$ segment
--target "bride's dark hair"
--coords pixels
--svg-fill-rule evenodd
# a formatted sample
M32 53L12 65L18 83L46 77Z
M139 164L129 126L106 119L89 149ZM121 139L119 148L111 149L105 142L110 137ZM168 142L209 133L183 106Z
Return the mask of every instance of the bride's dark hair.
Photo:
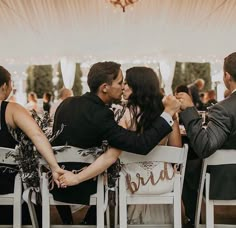
M128 99L128 103L127 105L133 117L131 121L131 126L136 126L138 132L142 132L142 130L149 128L154 120L163 112L164 108L162 101L163 96L160 89L160 84L157 76L153 69L146 67L132 67L126 71L126 82L131 89L132 89L132 93Z

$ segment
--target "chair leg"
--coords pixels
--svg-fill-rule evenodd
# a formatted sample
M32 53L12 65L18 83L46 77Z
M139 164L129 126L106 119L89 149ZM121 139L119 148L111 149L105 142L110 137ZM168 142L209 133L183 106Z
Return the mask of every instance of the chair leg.
M46 177L46 173L43 173L42 188L42 221L42 227L45 228L50 228L50 203L48 185L48 181Z
M97 205L96 203L97 209L97 228L104 228L104 207L103 209L104 203L104 193L103 176L101 175L99 175L98 178L97 196Z
M120 215L120 228L127 228L127 205L126 192L125 179L123 174L120 175L119 184L119 207L120 211L119 209Z
M31 189L28 194L28 195L27 199L28 197L27 203L29 210L31 220L32 224L32 227L35 228L39 228L37 217L34 206L31 200L32 195L33 191Z
M206 173L206 187L205 185L206 191L206 228L214 228L214 209L213 200L210 200L209 197L210 181L210 174L208 173Z
M180 175L176 175L174 185L174 192L175 190L174 195L174 228L181 228L182 224L181 226L181 192L180 179Z
M118 197L118 185L117 187L118 182L117 180L116 184L115 195L116 199L115 212L115 228L119 227L118 226L118 204L119 206Z
M110 226L110 209L109 205L107 205L106 212L106 220L107 228L110 228L111 224Z
M203 195L203 191L205 180L206 167L203 161L203 164L201 172L201 176L199 190L198 195L196 208L195 221L195 228L199 228L200 224L201 210Z
M22 219L21 199L22 201L22 185L21 180L19 174L17 174L15 178L15 182L14 193L15 194L14 198L13 215L13 228L21 228L22 221L21 217Z

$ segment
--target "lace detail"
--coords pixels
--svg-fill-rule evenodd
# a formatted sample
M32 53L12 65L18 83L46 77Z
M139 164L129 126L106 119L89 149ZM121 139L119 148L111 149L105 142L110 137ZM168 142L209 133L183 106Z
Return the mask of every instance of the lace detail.
M152 162L139 162L137 163L140 167L149 172L151 172L158 164L158 162L154 161Z

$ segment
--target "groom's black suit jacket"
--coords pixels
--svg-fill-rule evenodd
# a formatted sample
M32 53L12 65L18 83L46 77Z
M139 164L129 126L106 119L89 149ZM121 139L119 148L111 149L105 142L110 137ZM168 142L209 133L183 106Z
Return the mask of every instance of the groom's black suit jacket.
M127 130L119 126L115 121L113 112L103 102L97 95L91 93L87 93L80 97L72 97L65 100L58 108L55 114L53 130L58 130L64 123L65 128L56 141L57 145L62 145L66 143L69 145L85 148L96 146L101 146L103 140L107 140L110 146L123 150L139 154L146 154L160 142L172 129L168 123L161 117L157 118L153 123L152 128L151 128L140 135L132 131Z
M60 129L63 123L65 126L63 131L59 136L54 143L54 145L64 145L66 144L82 148L87 148L101 146L103 141L107 140L110 146L123 150L139 154L146 154L160 142L166 135L172 131L172 129L168 123L162 117L158 117L153 123L150 129L139 135L132 131L127 130L121 127L115 122L113 113L109 108L97 95L91 93L87 93L79 97L74 97L68 98L62 102L55 113L53 129L54 132ZM85 204L88 199L90 194L96 192L96 185L92 179L81 184L65 189L59 189L64 198L69 195L73 196L72 202L75 202L75 198L77 198L78 203ZM78 188L80 189L74 190L75 194L71 192L65 193L63 192ZM89 184L94 186L85 186ZM70 199L65 200L70 202Z

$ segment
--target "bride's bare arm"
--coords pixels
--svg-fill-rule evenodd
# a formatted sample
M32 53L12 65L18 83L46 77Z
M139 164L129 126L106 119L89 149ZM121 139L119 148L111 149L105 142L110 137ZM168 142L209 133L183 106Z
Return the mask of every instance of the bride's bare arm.
M169 134L168 141L168 146L182 147L182 141L180 132L179 125L177 118L172 118L174 119L174 123L172 127L173 131Z

